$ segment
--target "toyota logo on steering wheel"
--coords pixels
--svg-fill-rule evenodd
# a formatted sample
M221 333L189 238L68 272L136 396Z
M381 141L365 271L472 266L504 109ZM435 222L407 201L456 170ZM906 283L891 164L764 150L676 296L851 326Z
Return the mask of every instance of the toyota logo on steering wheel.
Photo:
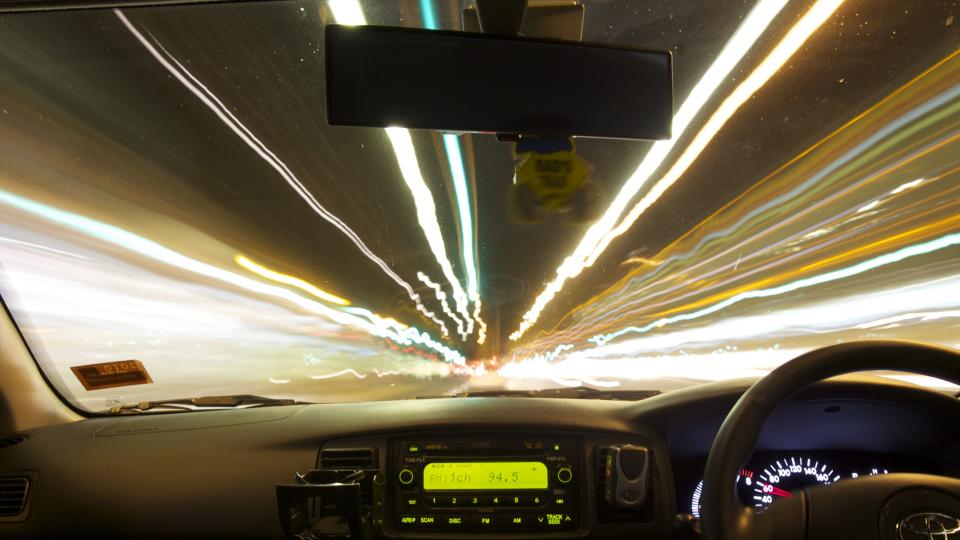
M960 518L941 513L925 512L910 515L900 521L897 526L899 540L945 540L960 539Z

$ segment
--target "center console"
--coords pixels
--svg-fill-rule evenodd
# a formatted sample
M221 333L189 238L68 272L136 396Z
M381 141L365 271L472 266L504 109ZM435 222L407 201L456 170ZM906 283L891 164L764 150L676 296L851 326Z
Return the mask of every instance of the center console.
M392 526L398 531L433 532L441 533L456 530L471 532L510 531L548 532L575 530L580 522L582 472L579 440L573 437L504 436L492 438L470 437L406 439L391 440L388 474L393 475L390 482L394 507Z
M665 484L656 482L656 462L647 441L615 434L591 433L587 434L555 433L519 429L505 433L461 432L373 435L327 442L319 451L316 469L295 476L293 484L277 484L278 512L288 538L309 537L371 539L522 538L605 538L613 534L640 537L658 537L663 523L657 520L657 499L663 500Z

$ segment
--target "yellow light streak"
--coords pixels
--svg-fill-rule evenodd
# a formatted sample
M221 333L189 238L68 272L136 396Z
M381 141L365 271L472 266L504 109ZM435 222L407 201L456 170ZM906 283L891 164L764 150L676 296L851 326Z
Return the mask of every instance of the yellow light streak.
M299 278L278 272L265 267L253 261L242 255L236 255L235 262L244 268L262 277L281 283L296 287L322 300L339 305L346 306L350 305L349 301L325 291L306 281Z

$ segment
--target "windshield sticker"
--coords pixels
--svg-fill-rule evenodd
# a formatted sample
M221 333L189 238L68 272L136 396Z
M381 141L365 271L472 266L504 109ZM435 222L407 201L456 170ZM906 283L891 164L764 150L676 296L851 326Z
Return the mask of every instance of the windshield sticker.
M109 388L152 383L153 382L142 363L136 359L77 366L70 368L87 391Z

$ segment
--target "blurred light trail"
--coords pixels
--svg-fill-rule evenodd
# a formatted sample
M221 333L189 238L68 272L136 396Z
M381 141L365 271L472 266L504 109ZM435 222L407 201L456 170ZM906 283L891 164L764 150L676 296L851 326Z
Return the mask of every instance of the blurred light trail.
M327 3L337 23L344 25L366 25L367 23L363 12L357 0L327 0Z
M854 265L849 267L802 279L773 288L752 290L740 293L706 308L688 313L660 319L642 327L628 327L613 333L597 336L588 340L599 345L603 345L616 338L629 333L642 333L674 323L699 318L719 311L747 299L765 298L793 292L800 289L850 277L890 264L896 263L908 258L926 254L960 244L960 233L945 236L922 244L910 246Z
M374 316L363 318L303 297L287 289L263 283L191 258L157 243L123 229L76 214L68 212L0 190L0 203L41 218L126 250L184 271L214 279L248 291L284 300L337 323L361 329L374 336L390 338L405 345L416 343L427 347L441 354L449 362L464 364L466 360L461 353L433 340L428 334L413 327L402 327L394 321Z
M365 379L367 376L367 374L362 374L355 370L351 368L347 368L342 370L327 374L319 375L314 375L310 376L311 379L318 380L322 380L334 378L339 377L345 375L351 375L358 379Z
M0 237L0 241L31 248L76 258L81 259L87 259L87 257L77 254L37 244L32 242L28 242L11 238L4 237Z
M437 29L438 26L432 0L420 0L420 6L423 18L424 27L428 29Z
M595 308L586 307L593 299L577 309L582 325L597 326L605 319L624 317L627 309L641 306L646 310L704 292L704 287L687 288L691 274L711 282L710 288L718 289L775 265L784 265L840 243L863 242L860 236L903 228L935 211L956 217L958 183L947 184L937 192L934 183L955 173L958 168L940 165L953 154L949 145L957 142L960 132L939 132L940 139L926 135L905 146L901 134L931 131L947 119L960 116L960 84L956 84L960 62L947 59L901 88L846 125L826 138L839 139L827 145L822 140L790 162L792 168L781 167L735 200L739 205L728 204L662 250L658 257L666 264L645 274L643 287L627 286L628 277L610 289L619 290ZM866 222L857 221L855 209L864 205L862 197L878 189L890 190L876 194L886 212ZM906 181L897 178L904 167L917 167L930 160L939 165L925 177ZM704 231L699 240L677 255L666 256L695 231ZM909 98L913 103L905 114L899 102ZM926 194L913 192L928 185ZM833 152L834 147L843 148L843 153ZM949 216L940 226L950 225ZM819 170L808 164L823 164ZM742 259L745 266L736 273ZM557 339L570 340L570 335Z
M583 358L645 359L655 352L682 366L686 357L712 350L720 369L728 368L728 352L739 350L790 350L797 354L827 343L875 338L920 340L960 348L955 325L960 309L960 277L958 263L960 239L960 52L955 52L756 183L653 256L662 264L628 269L626 275L604 291L570 311L550 334L541 335L515 357L530 360L560 344L595 344L565 352L554 363ZM561 369L559 377L577 378ZM699 379L694 372L684 379Z
M462 260L467 276L467 291L468 299L474 303L473 317L479 326L477 341L481 345L485 342L487 326L481 315L482 305L479 290L478 268L475 255L475 235L473 225L473 213L470 203L472 199L469 192L463 160L457 135L451 134L444 134L443 139L453 182L461 233Z
M701 78L673 117L671 139L654 143L634 173L624 184L599 221L590 228L574 251L557 270L557 276L536 299L533 305L525 314L517 330L510 335L510 340L517 340L536 322L545 306L559 293L567 279L575 278L588 266L587 262L598 244L617 223L629 203L646 184L649 179L664 162L706 103L751 48L786 4L786 0L761 0L754 7L725 45L718 56Z
M477 342L480 346L484 344L486 340L487 326L481 315L482 305L479 295L474 302L474 309L473 316L479 325L478 332Z
M921 226L874 242L860 245L854 248L772 276L753 283L723 290L723 292L710 296L659 313L661 314L690 312L692 309L709 305L726 307L747 298L759 298L794 291L793 286L799 284L801 288L820 284L855 275L867 270L903 260L895 257L900 253L907 253L906 257L921 255L948 247L957 242L952 238L951 243L939 244L935 241L925 243L920 246L909 246L891 254L887 254L854 266L873 264L876 260L879 266L870 266L849 275L841 275L852 268L843 269L789 283L778 287L763 290L761 287L794 278L814 270L863 255L868 255L878 251L884 247L896 246L916 237L928 237L932 234L942 232L960 225L960 215L955 215L939 221ZM651 325L658 327L676 322L673 318L662 318ZM672 297L672 301L683 299L679 295ZM929 251L924 250L927 245L933 245ZM656 307L648 301L647 307ZM749 274L739 274L740 279ZM948 240L954 235L948 235Z
M844 154L828 161L827 167L807 176L777 196L751 206L749 211L733 225L707 234L684 255L671 258L669 270L702 253L710 243L724 239L736 239L735 244L683 267L687 275L736 252L738 262L744 250L748 252L747 263L767 253L775 243L758 250L750 248L750 244L756 244L778 234L784 229L835 204L844 197L851 197L870 183L884 179L899 168L944 147L945 143L957 140L959 134L949 134L944 140L936 141L894 161L894 167L884 167L865 178L828 196L817 198L804 204L798 211L768 227L746 235L740 231L751 221L779 211L791 201L802 200L819 186L840 181L837 176L827 174L839 170L844 165L869 152L887 151L887 147L901 144L892 137L913 122L922 127L933 121L922 116L951 110L950 101L960 98L960 86L954 86L947 92L917 107L881 128L868 128L871 136ZM788 263L815 248L824 250L832 240L824 239L825 235L832 234L836 240L845 236L857 241L862 229L854 229L842 234L835 233L839 224L850 224L849 209L809 227L817 229L807 233L803 230L785 237L778 242L782 245L798 247L798 242L819 241L819 245L810 245L805 249L777 259L776 264ZM642 293L661 281L654 279L662 269L657 269L648 276L646 287L630 289L630 295L638 299L615 307L607 305L604 309L604 317L611 317L631 305L641 301L647 309L660 305L651 301L658 297L669 298L672 303L683 298L684 283L673 280L676 284L647 294ZM950 195L958 187L950 187L912 203L898 207L901 212L910 209L912 205L942 200L941 209L946 210L952 202L957 203L956 195ZM951 172L947 171L921 181L915 180L901 184L880 200L890 203L890 196L906 193L925 182L933 182ZM700 279L712 279L729 268L724 264L700 275ZM764 268L759 266L730 275L730 280L739 280ZM878 221L874 220L871 225L876 232L903 225L903 220L893 220L883 229L877 228ZM681 238L665 248L663 252L669 251ZM717 214L702 221L701 225L712 220ZM799 240L789 240L800 235ZM713 285L718 288L723 282ZM902 145L898 150L903 153Z
M599 346L585 353L596 357L627 354L638 351L671 351L681 347L693 347L704 344L736 343L767 336L786 336L793 332L800 334L817 334L860 327L869 328L879 326L878 321L892 322L890 314L899 312L906 305L939 313L960 303L960 274L950 277L889 290L850 296L809 306L770 312L765 314L725 318L697 327L609 344L615 336L591 340ZM651 326L640 332L626 331L618 335L629 333L644 333L656 326Z
M301 279L272 270L254 262L242 255L236 255L235 260L239 265L256 274L276 282L282 283L296 287L324 301L344 306L350 305L349 301L322 290L312 284Z
M381 379L390 377L413 376L419 378L446 377L451 375L451 365L432 362L424 362L415 365L415 367L407 369L385 370L381 370L373 368L368 372L361 372L352 368L348 368L335 371L328 373L312 375L308 378L315 380L325 380L348 376L352 377L359 380L364 380L372 374ZM457 366L453 369L464 370L466 374L471 371L469 367Z
M564 386L576 386L613 387L628 384L636 388L669 390L672 382L681 387L694 382L720 381L762 377L780 365L806 352L807 348L774 348L743 351L723 348L703 353L647 353L640 355L633 353L624 357L597 358L587 354L569 357L554 363L530 360L522 360L505 364L498 372L509 388L541 388L543 381L551 381ZM960 387L952 383L928 377L888 372L875 372L876 376L904 381L929 387L955 390Z
M414 199L418 222L426 238L431 251L439 264L443 274L452 288L456 310L466 322L466 335L473 333L474 322L468 310L468 300L467 295L455 273L446 253L446 248L441 228L437 219L435 201L423 178L409 132L406 128L392 127L386 129L404 180Z
M449 318L455 322L457 329L457 333L465 340L467 336L463 322L451 309L447 300L447 296L440 285L430 279L427 275L422 272L418 272L417 276L419 280L429 287L434 290L437 299L440 304L443 311Z
M905 183L899 186L895 189L891 191L891 194L898 194L918 186L926 180L924 178L921 178Z
M241 255L235 257L235 261L241 266L256 274L271 280L294 286L323 300L346 307L342 311L361 316L372 324L379 325L385 325L392 328L407 330L409 326L392 318L385 318L378 315L365 308L357 307L350 307L350 302L319 289L313 285L299 278L280 273L253 262ZM446 329L441 320L441 330Z
M446 254L446 247L436 214L436 206L432 194L424 181L408 129L401 127L394 127L386 129L404 180L414 199L419 224L444 276L451 285L457 313L466 321L465 333L459 332L463 340L474 331L474 320L468 310L468 299L476 303L474 312L479 326L478 341L482 344L485 339L486 324L479 316L480 311L476 264L474 258L474 238L466 179L459 146L455 135L444 135L444 144L452 174L462 237L463 257L467 280L468 295L458 279ZM367 25L362 9L356 0L341 0L331 9L337 22L341 22L341 15L352 25ZM433 28L436 21L427 22L428 12L433 19L433 12L428 0L424 0L428 9L424 11L425 23L428 28ZM463 324L457 319L453 319L459 328Z
M554 380L566 386L579 386L586 383L586 379L603 381L605 377L617 381L652 381L658 389L668 379L689 379L701 381L713 381L762 376L781 363L794 357L803 351L779 350L773 354L769 351L730 352L689 355L654 354L649 355L599 359L584 355L566 358L558 362L552 363L541 360L523 360L506 364L497 372L507 380L530 380L534 387L538 387L537 380Z
M631 210L623 220L612 230L606 234L601 242L596 246L587 262L588 266L593 264L614 238L620 236L632 226L643 212L658 200L661 195L681 177L726 123L747 100L763 87L766 83L800 48L809 38L836 10L845 0L819 0L791 29L775 48L733 92L718 108L669 170Z
M899 326L906 321L924 322L947 318L960 318L960 310L942 310L944 311L920 312L913 312L886 318L857 325L857 328L865 329L874 328L890 328Z
M419 296L410 285L397 274L379 257L369 249L359 236L338 217L323 207L282 160L278 157L243 124L218 98L175 58L158 43L156 45L145 37L127 18L119 9L113 9L114 13L129 31L161 65L202 102L215 113L218 118L277 172L317 214L341 231L364 255L378 266L384 273L405 290L419 312L433 321L437 321L437 316L423 305Z
M467 273L467 293L470 300L475 302L479 298L478 275L477 266L475 258L475 243L472 219L473 213L470 204L471 199L468 188L464 165L457 136L452 134L443 134L443 140L445 149L447 154L452 177L460 226L463 263Z
M643 257L630 257L622 262L623 265L634 264L652 266L656 266L660 265L662 261L657 260Z

